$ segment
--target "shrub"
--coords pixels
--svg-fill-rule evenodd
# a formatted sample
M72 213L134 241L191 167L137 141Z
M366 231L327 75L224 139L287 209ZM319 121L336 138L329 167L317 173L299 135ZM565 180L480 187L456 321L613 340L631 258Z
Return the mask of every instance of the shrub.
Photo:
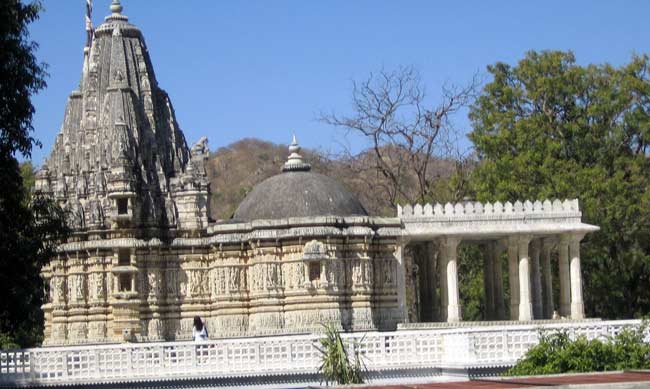
M335 382L341 385L363 383L361 363L359 354L356 350L355 344L351 345L354 352L354 361L350 361L345 345L339 333L333 324L325 325L325 337L320 340L322 346L318 349L321 353L321 365L318 372L323 374L328 385L331 382Z
M595 339L589 340L582 336L572 341L566 331L553 333L548 335L542 334L538 345L532 347L516 365L505 373L510 376L555 374L577 372L585 372L636 369L650 369L650 343L645 341L645 333L648 326L645 322L636 329L630 328L625 328L617 335L604 340Z

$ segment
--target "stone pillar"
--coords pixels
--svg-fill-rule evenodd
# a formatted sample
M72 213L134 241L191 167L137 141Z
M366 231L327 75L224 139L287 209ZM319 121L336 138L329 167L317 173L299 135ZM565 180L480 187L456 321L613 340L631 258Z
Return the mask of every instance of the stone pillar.
M551 263L551 252L553 245L553 241L549 238L543 239L541 255L542 257L541 263L543 280L543 287L542 291L543 301L543 318L548 319L552 318L554 310L552 278Z
M396 282L397 286L398 308L398 313L399 317L398 322L404 323L408 322L408 314L406 300L406 273L405 268L404 253L407 243L406 241L402 242L398 242L396 246L395 257L398 262L397 271L397 278Z
M517 237L508 237L508 254L509 276L510 302L510 320L517 320L519 316L519 286L518 257Z
M571 294L571 319L584 319L584 307L582 295L582 283L580 257L580 242L585 235L580 234L576 234L571 236L569 247L570 261L570 272Z
M429 287L431 291L432 317L432 321L439 321L438 313L439 315L439 300L437 294L437 288L438 284L437 279L437 273L438 269L437 264L439 254L436 246L434 241L427 243L428 257L429 265L430 283Z
M494 268L493 272L494 276L494 285L495 313L495 319L500 320L505 320L505 306L503 290L502 261L502 255L505 250L505 245L500 242L495 242L492 246L494 253Z
M567 235L562 235L560 239L558 250L559 252L559 267L560 289L560 311L559 313L561 317L568 317L570 314L570 278L568 258L569 256L569 241L570 237Z
M530 288L530 260L528 252L528 246L531 239L530 236L523 235L519 237L518 245L519 267L518 265L519 275L519 300L518 321L528 321L532 320L532 306Z
M492 243L486 243L482 251L484 255L484 284L485 306L485 320L494 320L495 316L495 311L494 278L494 270L495 254Z
M438 319L441 321L447 321L448 302L447 279L447 275L446 271L447 267L447 258L446 249L444 243L440 242L438 246L439 253L438 254L439 287L440 302L439 306Z
M457 322L461 320L458 283L457 264L457 247L460 242L459 238L451 237L442 238L443 254L446 259L446 267L447 301L447 322Z
M534 239L531 244L531 284L533 311L533 319L541 319L543 315L542 286L541 283L540 255L541 247L541 241L538 239Z

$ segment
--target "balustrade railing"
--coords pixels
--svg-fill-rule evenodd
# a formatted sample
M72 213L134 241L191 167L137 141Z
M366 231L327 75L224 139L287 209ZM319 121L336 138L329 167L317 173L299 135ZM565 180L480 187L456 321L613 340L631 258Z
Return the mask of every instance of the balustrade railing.
M62 384L91 382L102 383L212 377L242 377L308 374L316 373L320 364L320 354L316 347L320 338L319 334L213 340L202 343L182 342L138 343L38 348L0 351L0 383L28 384ZM468 368L511 367L532 346L539 342L539 332L568 331L571 337L584 336L590 339L615 335L627 326L640 326L639 320L615 321L566 322L537 325L533 324L442 329L404 330L392 332L349 333L341 335L350 347L356 347L369 371L381 371L403 369L442 368L446 366L462 366Z
M518 200L513 203L509 202L502 203L498 201L493 203L469 202L458 203L434 204L397 205L397 216L405 220L421 218L443 218L467 216L472 217L521 216L525 215L546 216L552 217L560 215L570 217L581 217L578 199L559 201L558 199L551 201L547 199L543 201L537 200L533 202L527 200L523 202Z

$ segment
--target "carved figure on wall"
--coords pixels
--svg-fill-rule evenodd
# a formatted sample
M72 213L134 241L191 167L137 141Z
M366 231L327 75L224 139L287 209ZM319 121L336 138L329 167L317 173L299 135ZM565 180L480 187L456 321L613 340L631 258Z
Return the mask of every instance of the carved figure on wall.
M189 287L188 291L190 296L194 297L199 296L203 293L204 287L203 283L204 283L203 271L199 270L195 270L191 271L188 271L188 283Z
M149 286L148 291L149 296L161 296L162 292L162 286L161 279L160 270L150 269L147 273L147 280Z
M228 268L229 273L228 286L228 290L231 292L235 292L239 291L240 283L240 275L237 267L233 266Z
M383 285L386 286L392 286L393 284L395 268L394 269L393 263L394 262L389 259L384 261L383 274Z
M171 199L166 197L165 202L165 208L168 224L171 226L175 226L177 223L177 210L175 202Z
M362 285L363 283L363 276L362 261L358 260L355 260L352 264L352 280L354 285Z
M91 297L90 295L92 301L100 301L104 299L104 275L101 273L92 273L89 277L89 283L90 281L89 289L91 292Z
M177 285L178 281L178 273L177 275L178 270L172 268L165 271L165 282L168 294L172 296L178 295L178 289Z
M277 264L273 263L269 263L265 265L266 269L266 283L267 289L275 288L280 285L279 281L280 276Z
M102 226L103 224L103 214L101 206L99 202L100 201L93 200L90 204L90 221L91 225L96 226Z
M177 274L177 278L179 287L178 291L181 296L187 296L188 294L188 287L187 289L188 283L188 276L187 271L183 270L179 270L181 271Z
M66 288L65 282L65 278L60 276L53 276L50 280L50 289L51 301L56 304L65 304Z

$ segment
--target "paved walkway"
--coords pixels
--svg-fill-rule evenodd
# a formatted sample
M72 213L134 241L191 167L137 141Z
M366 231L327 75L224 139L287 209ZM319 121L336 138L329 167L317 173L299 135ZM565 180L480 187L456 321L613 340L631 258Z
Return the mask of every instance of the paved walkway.
M521 388L571 386L575 385L588 387L597 384L621 384L635 382L639 382L643 385L638 387L650 387L650 371L625 371L623 372L599 373L575 374L567 374L547 376L540 376L516 378L495 378L477 379L461 382L439 383L404 385L376 386L354 386L355 389L365 388L372 389L418 389L451 388L455 389L460 388Z

